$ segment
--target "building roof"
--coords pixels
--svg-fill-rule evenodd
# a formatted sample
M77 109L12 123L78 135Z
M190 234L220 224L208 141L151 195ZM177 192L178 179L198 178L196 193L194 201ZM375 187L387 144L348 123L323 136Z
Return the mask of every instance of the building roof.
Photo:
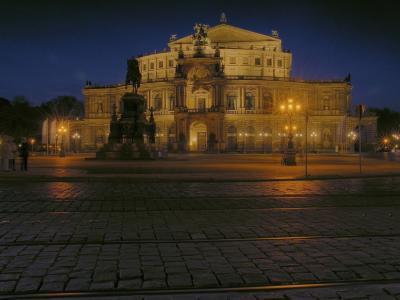
M277 41L281 40L278 38L263 34L258 33L224 23L208 28L208 37L212 43L219 43L242 42L254 42ZM188 44L192 43L192 35L189 35L182 38L176 40L170 43L170 45L181 44Z

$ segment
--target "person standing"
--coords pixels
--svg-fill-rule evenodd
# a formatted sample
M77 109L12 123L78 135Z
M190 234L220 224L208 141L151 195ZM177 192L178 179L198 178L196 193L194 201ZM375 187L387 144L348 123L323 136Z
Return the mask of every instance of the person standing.
M22 140L21 145L19 149L21 160L21 171L27 171L28 169L28 164L29 150L29 146L27 142L26 138L22 138Z

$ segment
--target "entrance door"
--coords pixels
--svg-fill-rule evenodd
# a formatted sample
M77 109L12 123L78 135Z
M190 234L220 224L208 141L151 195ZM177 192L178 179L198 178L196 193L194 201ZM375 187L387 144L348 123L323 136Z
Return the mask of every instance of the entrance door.
M205 112L206 108L206 99L204 98L198 98L198 111L201 112Z
M198 151L203 152L207 150L207 132L198 132L197 135L197 141Z

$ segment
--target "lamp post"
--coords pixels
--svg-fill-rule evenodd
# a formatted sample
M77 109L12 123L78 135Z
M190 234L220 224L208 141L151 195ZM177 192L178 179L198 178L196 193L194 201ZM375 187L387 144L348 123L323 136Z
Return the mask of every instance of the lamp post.
M389 147L387 146L389 146L389 142L390 142L388 138L384 138L383 141L383 145L384 145L383 147L384 151L388 151Z
M315 152L315 140L317 136L317 134L314 130L310 135L310 136L312 139L312 144L313 152Z
M61 141L60 152L59 156L62 157L66 156L65 155L64 142L64 136L67 131L67 129L63 126L61 126L58 130L58 132L61 136Z
M289 120L288 133L288 142L287 149L284 154L284 164L287 165L296 165L296 152L294 148L293 141L293 130L296 127L292 125L293 121L294 114L299 111L300 111L301 107L301 105L294 102L293 99L289 98L286 103L281 104L280 109L281 112L287 114Z
M264 155L266 153L265 146L265 138L269 136L269 133L265 132L262 132L258 135L262 137L263 141L263 151Z
M244 133L244 152L247 153L247 139L248 133Z
M354 147L354 143L357 138L357 134L353 131L350 131L347 136L350 140L350 142L352 145L352 149L351 149L353 153L355 151ZM350 151L350 146L349 149Z
M74 151L76 154L77 150L77 142L81 137L79 133L77 132L75 132L72 136L72 137L74 144Z
M32 139L30 139L31 148L31 152L35 151L34 150L34 145L36 141L33 137Z

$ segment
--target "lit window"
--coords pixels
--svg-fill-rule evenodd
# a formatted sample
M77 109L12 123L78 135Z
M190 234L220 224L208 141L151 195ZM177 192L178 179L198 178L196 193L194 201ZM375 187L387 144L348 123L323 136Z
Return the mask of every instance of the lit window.
M236 96L234 95L228 95L227 98L227 109L230 110L235 110L236 108Z
M245 109L248 110L253 110L254 108L254 95L251 93L246 93L245 98Z
M171 61L170 59L168 63L169 67L173 67L174 65L174 60L171 59Z
M267 58L266 62L267 66L272 66L272 59L271 58Z
M236 64L236 57L230 57L229 59L229 63L232 64Z
M170 95L169 100L169 109L172 110L174 109L175 105L175 97L174 95Z
M280 67L282 67L283 63L282 65L282 60L278 60L277 62L277 66Z
M255 58L255 65L261 65L261 58L257 57L259 58Z
M163 61L159 61L158 64L158 66L159 68L163 68Z
M154 104L154 110L156 111L160 111L162 108L162 100L161 96L157 94L154 98L153 100Z

